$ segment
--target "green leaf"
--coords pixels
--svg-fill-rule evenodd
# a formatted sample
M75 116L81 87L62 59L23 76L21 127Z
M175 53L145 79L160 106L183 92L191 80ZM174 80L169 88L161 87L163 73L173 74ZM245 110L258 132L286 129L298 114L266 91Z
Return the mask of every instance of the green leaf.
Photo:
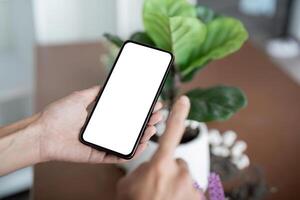
M175 60L176 64L181 65L186 64L189 60L190 56L201 44L204 40L206 32L206 27L201 21L196 18L196 12L195 8L184 0L146 0L144 6L143 18L144 22L145 29L147 33L152 39L155 42L156 46L165 50L170 51L175 55Z
M130 40L138 42L144 44L152 46L156 46L155 45L153 41L148 35L146 32L135 32L137 33L133 33L130 38Z
M191 109L188 118L194 120L205 122L216 120L227 120L235 113L240 109L246 106L247 102L246 96L244 94L240 89L234 87L220 86L215 86L215 87L204 89L195 89L188 92L186 94L190 99L191 105Z
M200 45L197 51L194 51L189 64L180 68L182 77L184 82L186 76L191 76L196 73L199 69L203 68L206 64L213 60L220 59L228 55L233 53L239 49L240 49L243 44L248 38L248 34L242 23L238 20L228 17L218 17L207 24L207 32L205 40L202 45Z
M219 15L216 15L214 11L211 9L205 6L197 5L196 6L196 10L198 19L199 19L206 24L208 23L217 17Z
M107 33L106 34L105 32L104 37L112 43L116 45L117 47L121 47L123 45L124 41L119 37L118 36Z
M189 4L186 0L145 0L144 5L144 13L157 13L165 16L172 17L176 16L189 17L196 17L196 11L193 5Z

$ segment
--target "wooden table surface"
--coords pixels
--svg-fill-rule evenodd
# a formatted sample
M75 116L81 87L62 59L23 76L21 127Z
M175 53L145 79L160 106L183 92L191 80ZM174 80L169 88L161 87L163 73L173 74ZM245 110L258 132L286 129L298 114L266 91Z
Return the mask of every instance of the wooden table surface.
M274 65L265 54L248 43L241 51L225 59L213 63L205 69L190 83L183 86L183 90L199 87L205 87L220 84L237 86L243 89L247 94L249 101L248 107L226 122L219 122L209 123L209 127L217 128L223 131L230 129L237 131L240 139L245 140L248 144L248 154L252 162L261 165L264 169L269 185L276 187L278 192L267 199L299 199L298 189L300 188L300 158L297 154L297 149L300 145L300 87ZM41 110L47 104L76 90L82 89L102 82L106 74L100 63L100 55L104 53L103 47L97 43L89 43L87 44L77 44L61 46L43 46L37 47L37 82L36 105L37 110ZM113 165L94 165L54 162L37 165L34 172L34 181L33 198L38 199L113 199L116 181L125 173Z

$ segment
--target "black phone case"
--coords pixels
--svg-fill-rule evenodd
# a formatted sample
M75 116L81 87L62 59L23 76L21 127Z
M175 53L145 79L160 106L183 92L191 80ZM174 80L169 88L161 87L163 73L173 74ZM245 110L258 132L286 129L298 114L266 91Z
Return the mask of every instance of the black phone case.
M138 146L139 142L142 137L145 130L147 124L153 111L155 105L161 92L172 64L174 60L174 58L173 54L167 51L147 45L136 42L134 41L129 40L125 41L121 48L107 77L102 88L96 98L95 102L96 102L92 109L91 113L88 116L79 136L79 140L84 144L92 147L98 150L106 152L117 156L121 158L127 159L131 159L134 155ZM88 124L98 103L109 79L121 54L124 47L127 43L133 43L164 52L165 52L171 55L171 59L168 67L161 82L158 90L153 101L150 109L144 122L141 130L133 148L131 152L127 155L122 154L118 152L102 147L86 141L83 139L83 135Z

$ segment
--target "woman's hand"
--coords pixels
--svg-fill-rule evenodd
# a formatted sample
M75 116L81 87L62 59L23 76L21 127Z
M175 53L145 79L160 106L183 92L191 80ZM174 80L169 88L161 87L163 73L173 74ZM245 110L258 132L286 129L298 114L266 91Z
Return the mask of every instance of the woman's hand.
M83 144L79 140L79 136L81 129L85 122L88 114L87 110L90 104L93 103L101 87L97 86L86 90L76 92L49 105L44 111L24 120L5 127L0 127L0 176L24 167L38 163L53 160L57 160L75 162L102 163L115 163L125 161L119 158L97 150ZM156 131L154 125L160 121L162 117L158 111L162 106L159 102L155 108L144 134L139 145L135 156L137 156L146 148L148 140ZM130 113L127 115L130 117Z
M132 173L126 176L119 181L117 188L117 199L134 200L197 200L204 200L205 198L202 192L193 187L194 183L188 169L187 163L181 159L174 159L173 155L176 147L179 143L183 134L185 126L184 127L184 122L188 114L190 105L187 97L182 97L175 103L167 123L167 128L160 141L158 149L150 161L142 164Z
M76 92L51 104L40 114L39 118L35 121L35 125L38 129L40 134L39 141L40 161L59 160L77 162L100 163L115 163L124 161L124 160L115 156L94 149L81 143L79 140L80 131L86 120L88 114L87 109L90 104L94 101L101 87L97 86L92 88ZM145 131L145 133L139 145L135 156L138 156L146 147L148 141L152 135L156 133L154 125L160 121L162 117L158 110L162 107L162 103L157 103L151 118ZM130 113L127 114L130 118Z

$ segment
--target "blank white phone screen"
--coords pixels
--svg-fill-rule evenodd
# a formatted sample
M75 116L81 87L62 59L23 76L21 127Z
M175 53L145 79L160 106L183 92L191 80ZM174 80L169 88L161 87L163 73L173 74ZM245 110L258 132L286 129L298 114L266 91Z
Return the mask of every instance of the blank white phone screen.
M128 155L132 152L152 104L159 89L161 83L171 61L171 55L168 53L140 45L128 41L124 46L110 77L92 115L83 135L83 139L88 142L108 149L124 155Z

